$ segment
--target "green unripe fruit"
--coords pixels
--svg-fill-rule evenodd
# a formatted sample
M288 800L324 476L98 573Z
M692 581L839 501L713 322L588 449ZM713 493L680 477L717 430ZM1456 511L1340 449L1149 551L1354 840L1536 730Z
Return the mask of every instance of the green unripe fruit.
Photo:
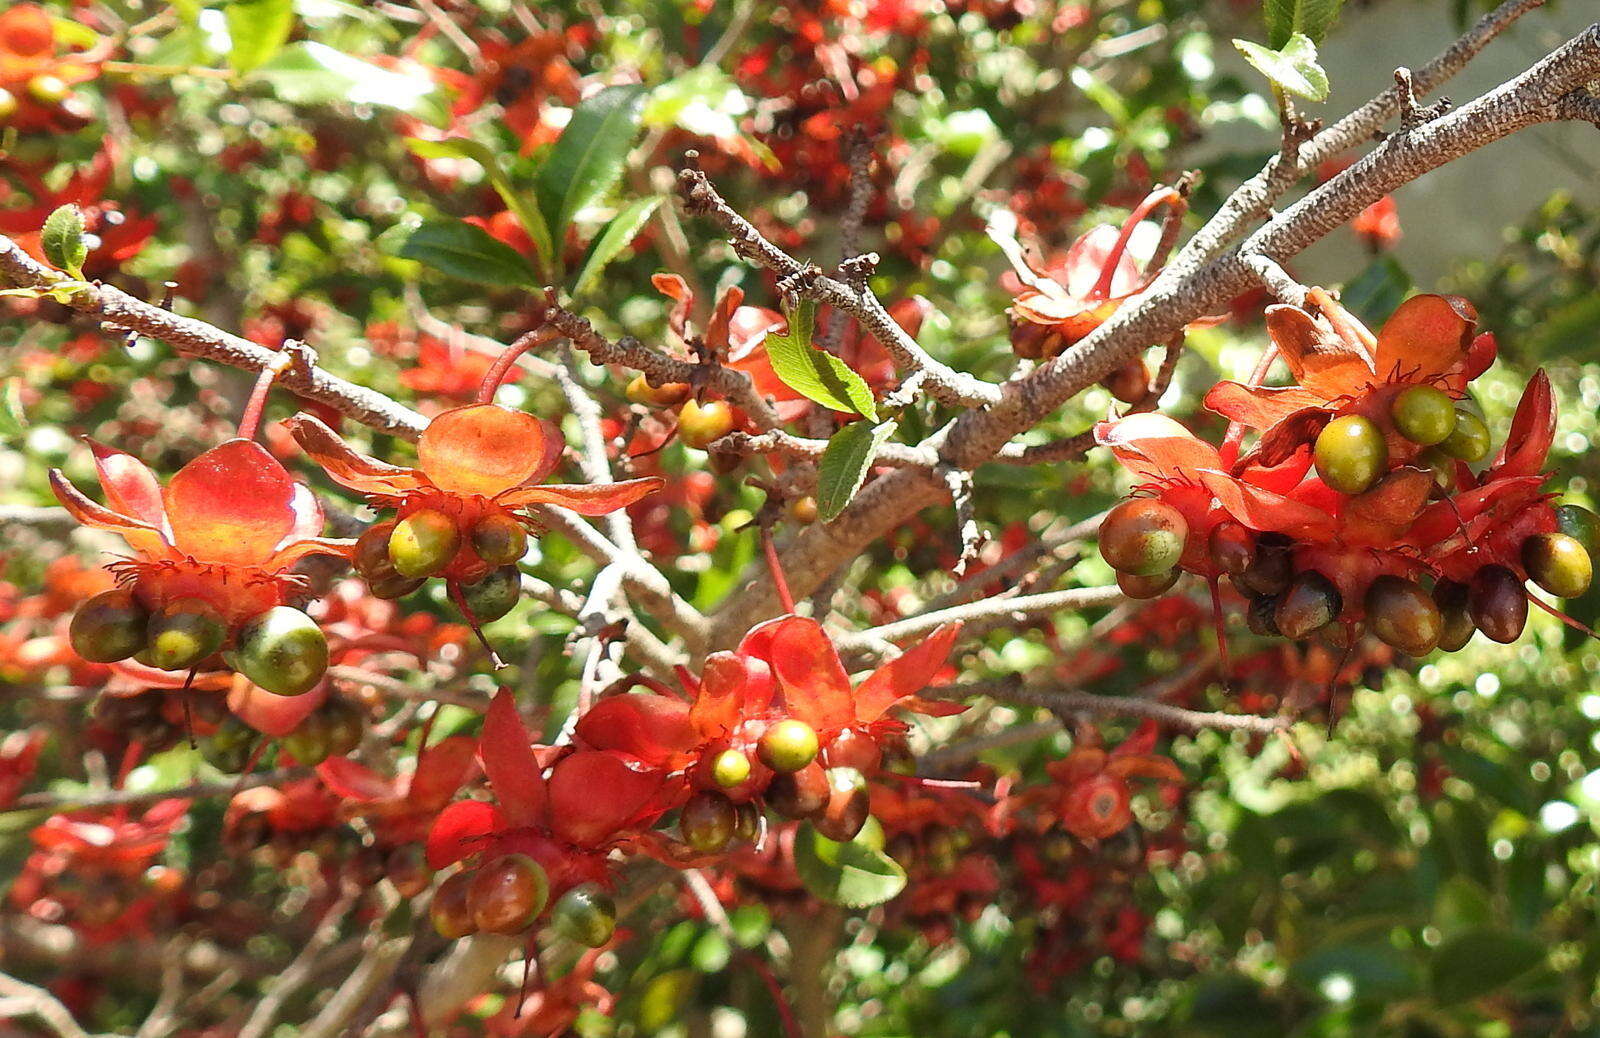
M71 95L71 87L59 77L49 74L39 74L30 79L27 85L28 92L38 102L45 105L58 105Z
M749 779L752 769L751 763L745 752L730 748L721 752L714 761L712 771L713 782L724 789L736 787Z
M1314 571L1307 571L1296 576L1278 600L1274 612L1274 620L1283 636L1292 640L1299 640L1323 628L1336 619L1342 610L1342 597L1336 586L1322 574Z
M1182 556L1188 531L1187 524L1181 513L1169 505L1151 498L1135 498L1121 503L1109 511L1100 529L1099 550L1106 562L1116 570L1140 576L1154 576L1175 568Z
M112 663L128 658L144 648L149 618L148 612L128 590L114 589L97 594L82 605L74 616L69 629L69 640L75 652L85 660L96 663Z
M1419 584L1387 573L1374 579L1365 594L1364 603L1369 629L1380 639L1402 653L1415 657L1424 655L1436 648L1444 629L1443 615L1434 600Z
M1559 598L1574 598L1582 595L1589 589L1593 574L1593 562L1590 554L1577 538L1558 532L1546 532L1531 536L1524 541L1521 548L1522 563L1530 578L1547 592Z
M506 615L518 602L521 589L521 573L517 566L512 565L493 570L477 583L463 586L461 590L464 598L475 619L482 623L494 621Z
M736 810L734 834L735 838L747 842L751 842L756 840L760 833L762 818L762 813L755 803L747 801L736 805Z
M800 771L812 763L819 751L819 740L816 732L810 725L796 719L786 719L777 722L769 727L758 740L757 752L763 764L779 773L791 773Z
M200 749L204 757L212 766L225 773L232 774L242 771L248 762L258 734L236 717L228 716L214 732L200 742Z
M577 943L590 947L600 947L610 940L616 925L616 907L614 901L595 884L583 884L569 890L558 899L552 911L551 926L558 933Z
M235 647L227 655L230 664L254 683L269 692L281 695L297 695L313 688L326 672L329 654L325 635L313 620L302 611L286 606L277 606L255 618L240 632Z
M1317 473L1330 488L1345 494L1358 494L1369 488L1386 471L1388 458L1387 449L1382 432L1374 422L1362 415L1345 415L1328 423L1315 440L1314 460Z
M1442 443L1454 432L1458 419L1454 401L1447 393L1433 386L1418 385L1409 387L1396 396L1391 405L1391 417L1399 433L1412 442L1426 446Z
M397 599L413 592L425 583L425 578L409 578L399 573L389 558L389 542L396 524L393 520L370 526L357 541L352 554L352 566L367 584L370 592L376 597L388 600Z
M1491 640L1502 643L1510 643L1520 636L1526 624L1528 604L1522 581L1508 568L1498 565L1482 567L1474 576L1469 586L1468 606L1473 623Z
M497 567L514 564L522 558L527 546L527 534L522 525L508 514L496 513L486 516L474 526L470 539L473 550L486 564Z
M460 535L453 519L439 510L422 509L398 521L393 528L388 543L388 556L395 570L403 577L415 579L438 575L448 567L459 549Z
M467 899L477 930L504 935L516 935L526 930L542 912L548 901L549 893L548 877L543 867L526 854L510 853L480 867L470 882Z
M329 728L326 720L317 713L313 713L302 720L299 726L282 738L282 748L302 765L317 766L330 756Z
M1489 430L1483 420L1469 411L1457 409L1457 424L1449 436L1438 445L1443 452L1454 458L1474 464L1487 456L1490 448Z
M1577 540L1593 558L1600 549L1600 517L1593 512L1580 506L1565 503L1554 510L1559 532Z
M173 601L151 616L147 629L147 641L143 654L149 664L159 669L173 671L191 668L219 650L225 641L227 630L218 611L207 602L193 597Z
M717 853L726 848L733 838L737 821L735 804L723 794L713 791L699 791L689 798L680 812L679 826L684 842L699 853Z

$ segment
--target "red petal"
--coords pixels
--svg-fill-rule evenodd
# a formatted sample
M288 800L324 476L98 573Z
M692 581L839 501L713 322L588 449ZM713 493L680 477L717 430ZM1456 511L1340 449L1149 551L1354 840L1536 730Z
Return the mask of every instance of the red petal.
M1321 325L1307 312L1296 307L1279 304L1266 308L1266 322L1269 334L1298 384L1319 394L1326 400L1354 393L1375 379L1367 355L1354 351L1336 335Z
M408 801L415 807L422 810L435 810L446 804L466 780L473 769L477 750L475 742L470 736L449 736L420 751L415 772L411 776L406 795Z
M543 818L546 794L545 783L533 753L531 737L516 711L515 703L510 691L502 687L494 698L486 714L480 738L479 750L489 782L512 825L516 827L531 827L539 824Z
M132 456L89 439L88 443L94 456L99 479L106 496L108 506L113 510L144 521L159 530L167 531L167 522L160 484L149 468Z
M1109 448L1124 466L1143 478L1164 481L1178 479L1197 480L1200 470L1218 468L1221 463L1215 447L1199 439L1185 427L1167 416L1152 412L1146 412L1096 424L1095 435L1098 443Z
M537 504L548 504L562 507L583 515L594 516L604 515L625 507L660 489L665 483L661 477L652 476L618 482L574 485L550 484L518 487L503 493L495 498L496 503L508 508Z
M1105 770L1108 774L1123 778L1142 778L1179 783L1184 780L1183 773L1169 758L1155 755L1134 755L1115 758L1108 762Z
M265 735L273 737L282 737L297 728L302 721L326 701L328 686L325 681L297 696L285 696L271 693L251 683L241 675L236 675L228 694L228 706L243 722Z
M336 482L359 493L387 495L402 494L422 486L422 476L416 469L394 466L355 451L331 429L317 418L306 414L298 414L283 423L303 449Z
M1403 301L1378 334L1376 372L1387 380L1428 381L1451 370L1463 361L1478 317L1470 303L1462 297L1422 294Z
M855 716L849 679L836 650L819 624L810 618L792 616L781 619L772 632L770 662L782 693L784 704L790 715L808 723L818 730L839 728L852 724Z
M593 749L621 752L651 766L660 767L668 765L675 756L689 750L699 741L690 720L688 704L666 696L645 693L614 695L597 703L579 719L575 727L576 737Z
M1542 471L1555 434L1557 418L1551 385L1542 367L1535 374L1525 389L1513 418L1502 449L1488 475L1490 479L1532 475Z
M323 761L315 769L322 782L336 795L344 799L362 802L371 802L393 798L397 794L394 786L390 781L372 770L345 757L332 757Z
M165 490L164 501L176 548L202 561L250 565L263 563L295 529L295 484L281 464L261 444L237 438L208 450L180 469Z
M1464 381L1470 382L1485 372L1495 361L1498 351L1497 341L1492 332L1484 332L1475 338L1468 350L1462 371Z
M48 475L54 494L73 519L84 526L111 531L124 537L139 552L149 554L159 553L162 543L160 533L147 522L112 510L95 502L84 495L58 470L52 469Z
M668 321L670 329L681 338L687 338L688 320L693 301L693 295L684 279L676 274L658 273L651 276L652 283L659 292L675 302L669 313Z
M437 415L423 432L418 443L419 466L427 479L440 489L451 493L494 497L533 478L549 454L549 428L533 415L492 404L475 404L449 410Z
M1333 418L1333 413L1321 407L1308 407L1293 413L1276 422L1262 434L1251 456L1251 463L1265 469L1273 469L1287 461L1303 448L1314 442L1323 429Z
M1108 755L1113 758L1152 754L1159 736L1159 725L1152 719L1146 719Z
M855 692L855 715L858 723L866 724L876 720L903 698L923 691L945 663L961 627L960 623L944 624L903 654L874 671Z
M936 717L954 716L968 709L970 704L958 702L951 700L929 699L913 694L900 700L897 706L906 711Z
M721 651L708 656L703 667L700 685L689 711L689 721L696 732L705 737L720 735L730 731L741 717L741 707L745 700L746 688L751 678L749 663L753 662L732 652ZM770 686L770 670L767 681Z
M1121 227L1103 223L1094 227L1076 240L1068 249L1064 265L1056 279L1062 282L1070 294L1078 298L1086 298L1101 276L1104 268L1121 235ZM1110 289L1110 298L1125 296L1138 288L1140 275L1137 258L1126 248L1118 258Z
M1201 473L1201 479L1226 511L1246 526L1258 531L1275 531L1309 539L1323 539L1331 535L1335 521L1329 513L1239 480L1224 473L1212 470Z
M1326 402L1321 395L1298 386L1282 387L1252 387L1230 381L1223 381L1215 385L1204 398L1204 406L1222 416L1252 429L1264 430L1274 425L1290 415L1308 408L1319 407Z
M602 751L581 751L564 758L552 771L550 780L551 830L570 843L583 847L597 847L609 842L623 827L640 815L661 788L662 776L659 772L637 772L616 756Z
M435 822L427 838L426 855L431 868L440 869L461 860L482 848L486 838L506 828L505 818L495 806L481 801L461 801L448 805Z
M730 286L719 297L714 310L707 324L704 338L705 346L724 353L730 342L730 327L734 315L742 303L744 296L743 290L735 286Z

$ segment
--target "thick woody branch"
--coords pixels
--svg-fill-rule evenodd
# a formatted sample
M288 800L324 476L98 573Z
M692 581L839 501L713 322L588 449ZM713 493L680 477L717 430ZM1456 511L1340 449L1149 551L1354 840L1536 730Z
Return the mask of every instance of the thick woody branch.
M281 361L281 354L198 320L185 317L138 299L112 286L94 284L75 289L67 298L69 308L121 331L133 331L168 344L181 353L256 373ZM295 364L280 375L276 383L304 398L327 405L347 417L385 433L415 440L427 423L425 417L375 391L353 384L318 367ZM34 260L9 238L0 234L0 278L17 288L41 288L65 281L62 274Z
M728 233L736 253L779 275L792 292L850 315L875 337L903 369L925 372L924 385L931 396L951 405L977 407L998 402L1001 390L993 384L955 370L931 357L892 317L868 287L854 288L789 255L761 234L754 226L730 207L698 168L680 171L680 185L688 211L710 217Z

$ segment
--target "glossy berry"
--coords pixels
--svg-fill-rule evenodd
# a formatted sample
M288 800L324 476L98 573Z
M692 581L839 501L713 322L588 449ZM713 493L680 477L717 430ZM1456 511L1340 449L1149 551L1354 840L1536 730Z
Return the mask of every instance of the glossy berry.
M1456 426L1449 436L1439 444L1439 448L1450 457L1471 463L1481 461L1488 454L1490 447L1490 433L1483 420L1469 411L1458 409Z
M730 748L722 751L714 760L712 770L713 781L724 789L736 787L748 780L752 770L751 762L745 753L736 749Z
M400 598L421 587L426 578L408 578L398 572L389 557L389 543L396 523L392 520L370 526L358 539L352 553L352 565L376 597L388 600Z
M408 843L392 850L384 861L384 874L402 897L413 898L424 892L432 881L433 869L427 864L425 850L420 843Z
M39 103L45 105L60 105L71 93L71 87L57 76L49 74L40 74L31 78L27 85L28 93Z
M1184 516L1174 508L1153 498L1135 498L1121 503L1110 510L1100 528L1099 549L1102 556L1113 569L1141 576L1153 576L1174 569L1182 555L1188 530Z
M1445 392L1433 386L1417 385L1405 389L1395 397L1391 405L1391 416L1396 428L1406 439L1421 445L1430 446L1441 443L1451 435L1457 425L1457 413L1454 400Z
M19 103L14 94L4 88L0 88L0 121L6 120L13 116L19 107Z
M664 384L658 387L651 385L644 374L634 376L626 388L625 393L630 402L646 406L663 407L675 406L687 400L692 388L686 383L675 382Z
M1234 584L1249 594L1270 596L1279 594L1287 588L1293 576L1292 542L1280 533L1261 533L1257 538L1255 557L1245 571L1234 578Z
M521 589L521 572L517 566L511 565L493 570L476 583L463 586L461 590L464 598L475 619L484 623L499 619L507 614L519 601Z
M469 904L469 892L475 872L467 870L448 877L439 886L430 905L430 918L437 932L446 939L453 940L468 936L477 930L474 914Z
M725 401L716 400L704 402L689 400L683 404L678 413L678 436L687 446L702 449L733 430L735 421L732 409Z
M548 877L543 867L526 855L510 852L479 867L472 879L467 892L467 902L471 909L473 920L478 930L504 935L516 935L528 929L544 909L549 897Z
M814 497L808 495L791 500L787 507L788 516L794 521L802 525L809 525L815 522L819 515L817 503Z
M779 773L793 773L805 768L815 760L819 750L819 743L816 731L805 722L794 719L784 719L773 724L762 734L757 745L757 753L763 764Z
M1593 562L1590 554L1577 538L1558 532L1547 532L1530 536L1523 543L1521 549L1521 561L1530 578L1547 592L1559 598L1574 598L1582 595L1589 589L1593 574Z
M1256 535L1237 521L1226 520L1213 527L1208 539L1208 553L1213 564L1223 573L1233 576L1238 576L1246 572L1256 558Z
M222 721L213 733L200 741L200 749L203 756L212 766L225 773L232 774L242 771L248 762L258 733L232 715Z
M803 819L812 817L826 806L831 796L831 789L826 770L816 761L793 773L782 773L773 777L766 790L765 797L767 804L780 814L791 819Z
M679 826L684 842L699 853L716 853L725 849L733 838L737 820L735 804L722 793L707 790L693 794L680 811Z
M302 611L286 606L276 606L251 621L239 634L235 647L227 655L230 665L264 690L281 695L297 695L313 688L326 672L329 654L326 637L314 621Z
M495 567L507 566L517 563L526 551L528 538L525 529L511 516L505 513L491 513L478 522L472 529L470 540L473 550L485 564Z
M1448 652L1458 651L1470 641L1476 630L1469 608L1469 593L1467 585L1441 578L1436 583L1432 593L1434 601L1441 613L1442 623L1439 647Z
M300 764L313 767L320 764L330 756L329 726L325 718L318 712L313 712L301 721L295 729L282 738L282 748Z
M1252 633L1265 637L1274 637L1282 634L1277 625L1275 614L1277 606L1277 600L1275 596L1262 595L1251 598L1247 609L1246 618L1247 626Z
M814 827L825 837L840 842L850 841L860 832L869 816L870 800L867 782L859 770L848 767L835 767L826 770L829 789L828 799L821 811L812 820Z
M1141 576L1120 571L1116 571L1116 582L1119 588L1127 597L1137 600L1145 600L1157 598L1164 594L1174 586L1182 572L1175 568L1152 576Z
M1510 643L1521 635L1526 623L1528 604L1522 582L1510 569L1499 565L1490 565L1478 570L1469 585L1468 604L1473 624L1491 640L1502 643Z
M826 768L842 767L855 769L865 774L876 771L881 766L883 754L876 741L863 731L853 728L843 728L822 751L821 760Z
M1418 584L1395 575L1383 574L1374 579L1365 594L1364 603L1368 628L1380 639L1400 652L1415 657L1425 655L1436 647L1443 632L1443 617L1432 597Z
M1143 360L1138 357L1117 368L1100 383L1118 400L1127 403L1140 403L1150 392L1150 383L1148 371Z
M1283 636L1292 640L1299 640L1323 628L1333 621L1342 612L1342 598L1336 586L1319 572L1307 571L1296 576L1277 601L1274 614L1276 624Z
M358 749L365 734L366 722L361 709L348 699L338 696L332 696L319 711L325 725L329 756L346 756Z
M96 663L110 663L125 659L140 651L145 645L149 614L129 590L113 589L101 593L91 598L80 607L72 619L69 630L69 640L75 652L84 659Z
M147 629L144 655L151 666L170 671L189 669L220 650L228 632L218 611L208 603L200 599L186 598L170 602L151 615Z
M1600 551L1600 517L1593 512L1580 506L1569 504L1562 504L1555 509L1555 517L1559 531L1577 540L1593 558Z
M421 509L398 521L392 530L388 544L388 555L393 566L401 576L414 579L438 575L448 567L459 548L460 536L454 520L443 512L433 509Z
M1360 415L1346 415L1335 419L1326 425L1315 441L1314 460L1317 473L1330 488L1345 494L1358 494L1370 487L1385 471L1388 462L1387 449L1382 432L1372 420Z
M570 889L558 899L551 912L551 926L559 934L579 944L591 947L600 947L610 940L616 926L616 907L612 898L594 884L584 884Z
M756 803L749 801L736 805L736 811L734 833L736 839L748 842L752 842L756 840L760 832L762 813Z

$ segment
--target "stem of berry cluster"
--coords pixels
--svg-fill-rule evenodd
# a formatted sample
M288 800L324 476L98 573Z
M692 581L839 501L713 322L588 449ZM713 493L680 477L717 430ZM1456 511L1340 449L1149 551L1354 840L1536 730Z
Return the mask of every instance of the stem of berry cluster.
M293 364L293 357L286 352L277 357L269 364L261 368L239 423L236 437L247 440L254 440L259 430L267 398L276 379Z
M478 403L491 403L498 390L507 378L522 355L535 347L549 342L557 335L555 330L542 325L521 336L501 353L485 374L478 391L476 399Z
M1177 205L1183 200L1178 191L1170 187L1161 187L1152 191L1131 212L1121 229L1117 240L1105 259L1099 278L1090 292L1090 298L1104 300L1111 296L1116 272L1133 234L1137 228L1154 210L1163 205Z
M795 611L795 603L791 593L769 528L762 526L760 533L764 553L783 612L792 615Z

